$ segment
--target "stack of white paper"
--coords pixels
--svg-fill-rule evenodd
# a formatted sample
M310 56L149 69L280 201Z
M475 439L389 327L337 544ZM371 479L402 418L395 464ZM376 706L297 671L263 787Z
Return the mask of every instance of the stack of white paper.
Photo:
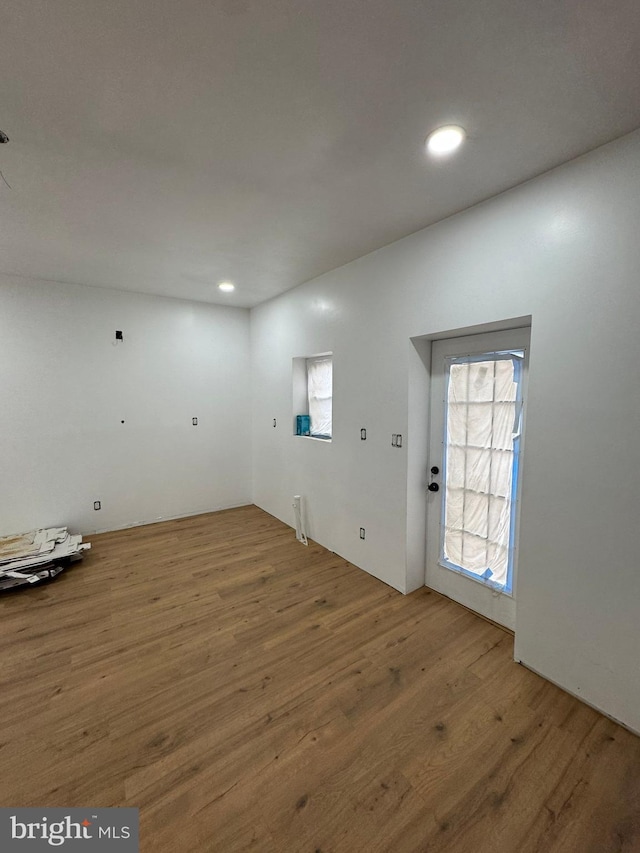
M32 530L26 533L9 536L0 537L0 590L27 583L35 583L41 580L55 576L72 561L80 558L83 551L90 548L90 543L83 543L81 534L69 534L67 527Z

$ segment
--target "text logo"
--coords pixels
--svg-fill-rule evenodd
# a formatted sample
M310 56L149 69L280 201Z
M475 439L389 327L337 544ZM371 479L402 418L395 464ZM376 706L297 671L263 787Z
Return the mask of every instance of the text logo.
M0 850L4 853L19 851L26 853L56 849L89 853L94 850L102 852L139 853L139 811L134 808L65 809L61 808L0 808Z

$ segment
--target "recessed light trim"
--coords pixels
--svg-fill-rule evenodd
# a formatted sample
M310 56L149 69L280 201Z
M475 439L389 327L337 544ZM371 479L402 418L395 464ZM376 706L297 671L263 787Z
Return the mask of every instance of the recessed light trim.
M445 156L452 153L460 147L466 137L466 132L462 127L455 125L446 125L435 130L427 137L426 144L426 148L429 153L434 156Z
M218 284L219 289L224 292L231 292L235 290L235 285L230 282L226 281Z

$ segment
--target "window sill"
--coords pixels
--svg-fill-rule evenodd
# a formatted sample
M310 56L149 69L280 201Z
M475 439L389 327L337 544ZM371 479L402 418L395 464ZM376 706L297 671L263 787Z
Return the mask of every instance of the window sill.
M294 438L300 438L327 443L332 443L332 437L328 437L326 438L317 436L305 435L300 435L294 434Z

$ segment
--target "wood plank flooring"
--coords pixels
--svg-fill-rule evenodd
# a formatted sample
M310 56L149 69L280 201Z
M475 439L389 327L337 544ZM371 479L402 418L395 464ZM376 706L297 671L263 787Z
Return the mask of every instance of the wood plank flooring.
M315 543L299 545L292 530L255 507L244 508L90 537L94 547L85 560L48 585L0 596L0 804L15 806L139 806L142 852L242 851L334 853L429 851L464 853L609 853L640 850L640 739L512 661L512 636L426 588L406 598Z

